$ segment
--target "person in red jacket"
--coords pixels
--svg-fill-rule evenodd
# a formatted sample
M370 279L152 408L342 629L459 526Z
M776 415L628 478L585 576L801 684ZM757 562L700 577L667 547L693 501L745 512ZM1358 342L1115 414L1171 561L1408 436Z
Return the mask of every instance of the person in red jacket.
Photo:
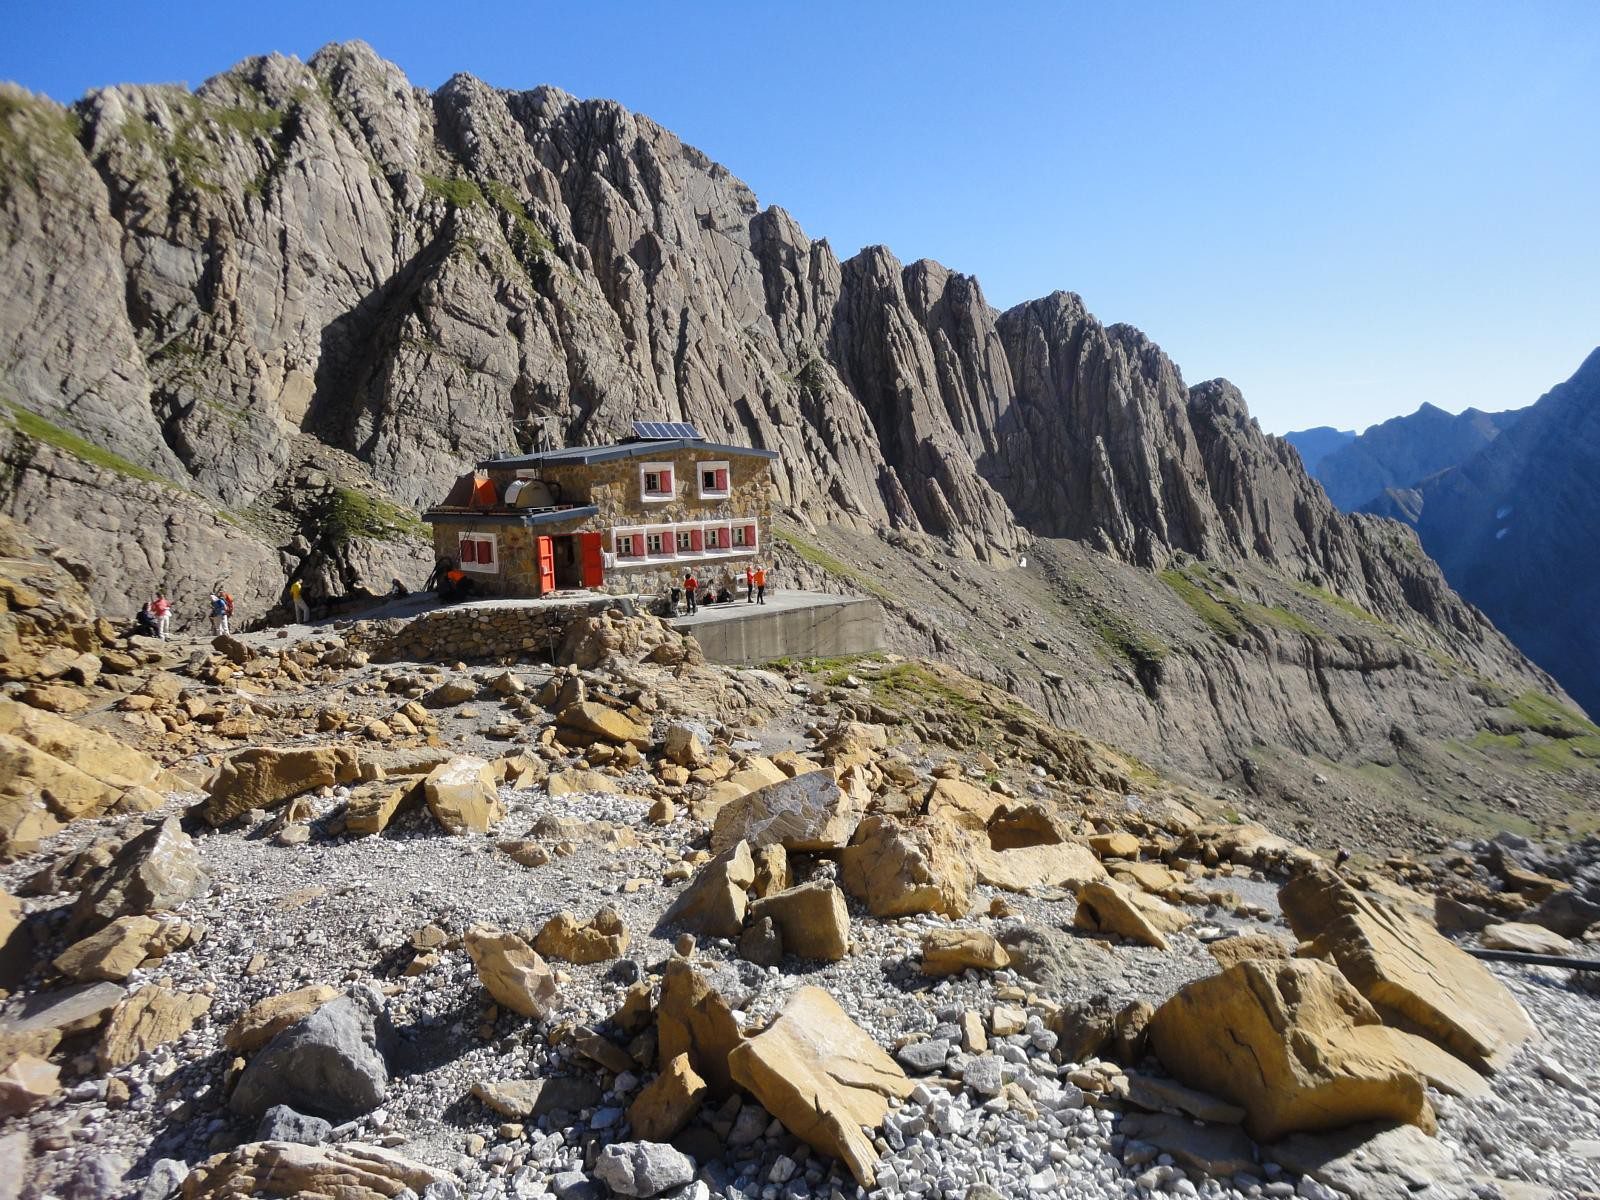
M150 607L156 623L157 634L162 641L168 640L168 634L171 612L171 605L163 591L159 591Z
M683 585L686 601L686 608L689 615L697 613L697 596L699 584L692 572L686 572Z

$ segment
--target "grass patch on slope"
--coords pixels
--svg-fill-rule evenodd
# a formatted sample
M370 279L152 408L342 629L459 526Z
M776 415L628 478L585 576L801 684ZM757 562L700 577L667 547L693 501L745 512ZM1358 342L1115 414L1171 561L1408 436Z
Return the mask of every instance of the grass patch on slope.
M4 423L34 441L49 445L95 467L138 480L181 490L172 480L128 460L119 455L51 422L32 411L7 401L8 412Z
M485 206L486 202L484 195L475 182L469 178L459 176L449 178L428 174L422 176L426 193L442 198L457 208L466 209Z
M344 545L357 538L367 538L383 541L406 540L424 540L428 528L416 514L387 501L350 488L335 487L323 520L323 526L328 536L338 545Z
M882 600L893 599L888 590L864 572L859 571L818 547L784 530L774 528L773 535L803 559L815 566L850 583Z

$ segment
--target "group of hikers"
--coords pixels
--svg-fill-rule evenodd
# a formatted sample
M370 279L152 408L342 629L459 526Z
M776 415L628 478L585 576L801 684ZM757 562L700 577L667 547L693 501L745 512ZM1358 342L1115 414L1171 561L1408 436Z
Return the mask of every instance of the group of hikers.
M145 602L136 616L132 632L144 636L154 637L164 641L168 640L173 607L164 589L159 589L152 599ZM234 598L219 582L212 589L208 602L208 610L212 632L216 635L230 634L235 605Z
M691 571L686 571L681 587L674 586L670 592L671 613L676 614L681 603L686 614L693 615L704 605L731 603L735 601L737 584L734 578L725 573L714 590L709 584L702 584ZM744 572L747 603L765 605L768 572L761 566L749 566Z

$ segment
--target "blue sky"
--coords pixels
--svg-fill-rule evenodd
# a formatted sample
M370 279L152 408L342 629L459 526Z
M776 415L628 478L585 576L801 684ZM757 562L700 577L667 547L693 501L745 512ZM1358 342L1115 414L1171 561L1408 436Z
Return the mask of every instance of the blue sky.
M105 82L200 81L245 56L274 50L306 57L324 42L361 37L428 88L463 70L507 89L552 82L582 96L608 96L653 117L713 156L846 257L864 244L885 243L905 262L928 256L979 278L991 303L1001 307L1059 288L1080 292L1102 320L1134 323L1171 353L1191 382L1223 374L1239 385L1264 427L1277 432L1322 423L1358 428L1429 401L1448 409L1521 407L1570 374L1600 337L1600 3L1425 3L970 3L414 3L66 3L9 5L0 76L66 100Z

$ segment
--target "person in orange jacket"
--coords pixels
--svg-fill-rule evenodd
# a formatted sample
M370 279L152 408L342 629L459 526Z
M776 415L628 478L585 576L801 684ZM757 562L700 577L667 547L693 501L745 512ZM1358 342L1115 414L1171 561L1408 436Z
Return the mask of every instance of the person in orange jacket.
M764 568L757 567L754 572L753 579L756 591L756 603L764 606L765 600L766 572Z

